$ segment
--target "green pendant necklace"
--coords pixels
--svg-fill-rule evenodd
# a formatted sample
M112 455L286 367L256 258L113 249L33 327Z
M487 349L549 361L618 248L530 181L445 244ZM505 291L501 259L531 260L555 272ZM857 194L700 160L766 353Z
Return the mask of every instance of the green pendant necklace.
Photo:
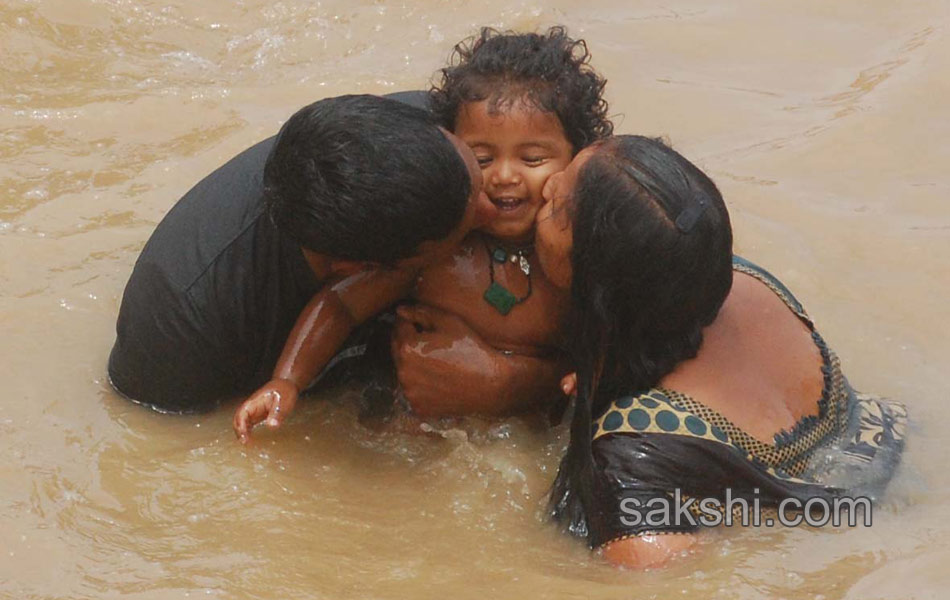
M489 261L490 284L483 295L484 300L501 314L506 315L518 304L522 303L530 297L532 292L531 267L527 258L533 250L533 244L519 248L510 251L499 245L493 248L489 243L487 238L483 238ZM526 277L528 286L526 294L522 297L518 298L502 285L495 281L495 263L503 265L508 262L517 264Z

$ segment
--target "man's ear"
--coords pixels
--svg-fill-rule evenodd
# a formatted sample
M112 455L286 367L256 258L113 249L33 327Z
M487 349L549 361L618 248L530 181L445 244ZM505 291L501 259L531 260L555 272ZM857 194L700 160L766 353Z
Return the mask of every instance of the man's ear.
M358 261L338 259L331 259L329 265L329 274L335 278L345 278L360 272L380 267L378 263L367 261Z

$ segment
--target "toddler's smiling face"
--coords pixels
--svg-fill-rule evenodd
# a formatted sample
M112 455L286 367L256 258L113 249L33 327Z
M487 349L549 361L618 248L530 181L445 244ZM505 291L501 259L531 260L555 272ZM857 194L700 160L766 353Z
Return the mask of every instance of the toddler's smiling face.
M541 111L525 101L517 101L502 104L496 108L487 101L465 103L459 111L455 126L455 134L472 148L482 170L485 193L500 212L493 221L480 228L484 232L503 241L524 242L533 239L535 218L543 203L542 191L549 176L565 169L572 159L572 148L555 113Z

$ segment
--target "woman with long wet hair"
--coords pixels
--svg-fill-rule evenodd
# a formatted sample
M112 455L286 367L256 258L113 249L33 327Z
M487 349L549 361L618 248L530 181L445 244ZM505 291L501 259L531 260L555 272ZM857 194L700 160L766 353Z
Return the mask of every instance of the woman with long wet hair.
M789 498L800 507L813 497L830 501L844 495L879 496L900 459L906 415L902 405L856 394L843 376L838 359L821 338L801 304L772 274L732 254L732 232L727 209L715 185L701 170L659 140L636 136L617 136L579 153L565 172L550 178L543 193L547 202L538 217L537 255L550 280L571 291L572 315L570 330L577 378L565 380L565 391L576 393L570 442L551 492L551 516L614 563L630 566L656 566L693 545L701 528L724 520L723 507L731 497L745 499L749 506L776 507ZM840 449L828 460L830 447ZM677 504L689 507L677 514Z

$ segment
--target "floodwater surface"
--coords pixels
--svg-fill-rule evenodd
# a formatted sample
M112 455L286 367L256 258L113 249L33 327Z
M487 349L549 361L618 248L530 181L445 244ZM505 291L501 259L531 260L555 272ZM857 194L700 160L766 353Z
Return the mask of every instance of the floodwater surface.
M281 1L5 0L0 6L0 463L0 595L4 598L673 598L938 598L950 583L950 476L943 467L950 395L950 115L950 5L945 0L890 2L867 0L498 2ZM103 376L122 290L139 250L161 217L195 182L241 150L273 133L295 109L320 97L353 92L381 93L424 87L456 42L484 24L529 31L559 22L589 42L594 64L609 80L607 94L619 132L661 135L714 176L733 212L737 251L781 276L807 306L857 388L906 401L914 422L904 466L869 528L729 530L715 534L698 555L656 572L617 572L544 521L542 507L566 439L563 429L540 430L514 419L444 431L444 439L373 432L361 426L347 397L312 398L285 427L244 449L230 431L230 407L206 416L167 417L131 404L113 394Z

